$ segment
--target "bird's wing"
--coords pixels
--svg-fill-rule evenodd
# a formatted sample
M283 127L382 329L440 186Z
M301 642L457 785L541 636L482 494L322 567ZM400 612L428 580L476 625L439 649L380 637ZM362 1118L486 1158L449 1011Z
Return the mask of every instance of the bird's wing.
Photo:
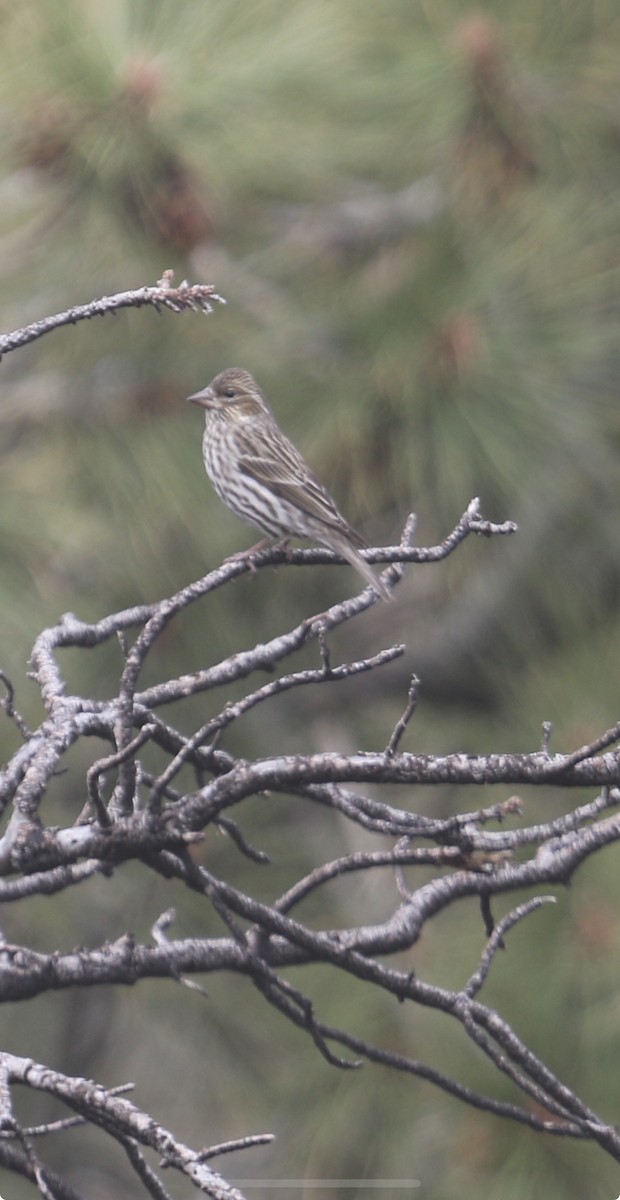
M247 439L238 460L240 469L310 517L333 529L346 534L354 544L363 547L366 543L348 524L342 516L327 491L311 470L297 449L278 429L263 433L254 429Z

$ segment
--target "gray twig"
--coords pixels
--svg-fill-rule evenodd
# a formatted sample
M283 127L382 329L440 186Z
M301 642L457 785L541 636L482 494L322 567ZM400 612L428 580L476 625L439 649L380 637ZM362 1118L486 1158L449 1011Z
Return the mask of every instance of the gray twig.
M147 286L106 297L98 298L86 304L74 306L62 312L49 316L11 333L0 335L0 360L5 353L18 349L56 329L127 308L139 308L147 305L159 311L166 307L177 313L187 310L209 314L213 311L213 303L226 303L212 285L190 285L185 281L177 287L172 286L173 271L166 271L156 286Z

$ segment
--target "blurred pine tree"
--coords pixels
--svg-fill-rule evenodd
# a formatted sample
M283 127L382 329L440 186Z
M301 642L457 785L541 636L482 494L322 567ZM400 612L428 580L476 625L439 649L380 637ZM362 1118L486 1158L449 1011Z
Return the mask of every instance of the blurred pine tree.
M156 280L164 268L217 285L230 306L207 320L141 311L55 334L2 362L0 530L3 667L19 682L35 632L69 607L86 617L173 590L246 542L247 531L224 513L203 478L198 419L181 401L225 365L245 365L264 385L282 422L316 464L348 516L372 537L396 542L408 509L418 510L420 541L441 538L476 494L489 518L516 518L522 531L515 541L466 548L443 568L412 571L391 619L424 683L416 744L531 746L541 720L555 716L569 738L580 720L604 725L617 717L615 654L620 567L618 351L618 271L620 143L617 73L620 25L616 0L497 0L489 14L450 0L440 5L313 0L25 0L0 6L0 271L5 329L94 296ZM241 583L234 598L200 615L162 648L174 672L271 632L355 584L346 572L286 572ZM460 1170L445 1164L445 1140L460 1123L472 1194L530 1195L506 1154L481 1139L474 1155L468 1114L425 1092L415 1118L424 1126L418 1160L446 1200L468 1193ZM577 1150L563 1146L536 1171L548 1191L583 1196ZM388 1118L367 1153L379 1175L412 1134L411 1121L385 1102ZM392 672L379 705L351 737L374 741L403 703ZM547 1028L553 1028L560 983L546 977ZM309 726L292 704L281 717L292 738ZM324 1130L317 1159L331 1162L330 1130ZM309 736L325 736L319 713ZM425 966L441 967L440 944ZM317 1095L328 1071L316 1064ZM430 696L443 707L440 726ZM267 736L259 721L250 738Z

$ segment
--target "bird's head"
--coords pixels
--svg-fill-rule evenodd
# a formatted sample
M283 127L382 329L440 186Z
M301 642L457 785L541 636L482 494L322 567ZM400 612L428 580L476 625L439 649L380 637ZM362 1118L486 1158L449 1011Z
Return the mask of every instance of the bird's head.
M229 368L218 374L206 388L188 397L188 401L203 407L209 413L219 414L233 420L240 420L255 417L265 413L269 414L270 410L261 390L252 376L246 371L240 368Z

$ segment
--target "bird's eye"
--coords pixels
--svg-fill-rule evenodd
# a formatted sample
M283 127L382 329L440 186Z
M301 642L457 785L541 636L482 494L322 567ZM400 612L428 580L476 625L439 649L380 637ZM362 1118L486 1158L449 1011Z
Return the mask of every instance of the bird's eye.
M225 393L226 397L231 398L231 399L235 397L236 393L236 391L234 387L230 387L226 388Z

